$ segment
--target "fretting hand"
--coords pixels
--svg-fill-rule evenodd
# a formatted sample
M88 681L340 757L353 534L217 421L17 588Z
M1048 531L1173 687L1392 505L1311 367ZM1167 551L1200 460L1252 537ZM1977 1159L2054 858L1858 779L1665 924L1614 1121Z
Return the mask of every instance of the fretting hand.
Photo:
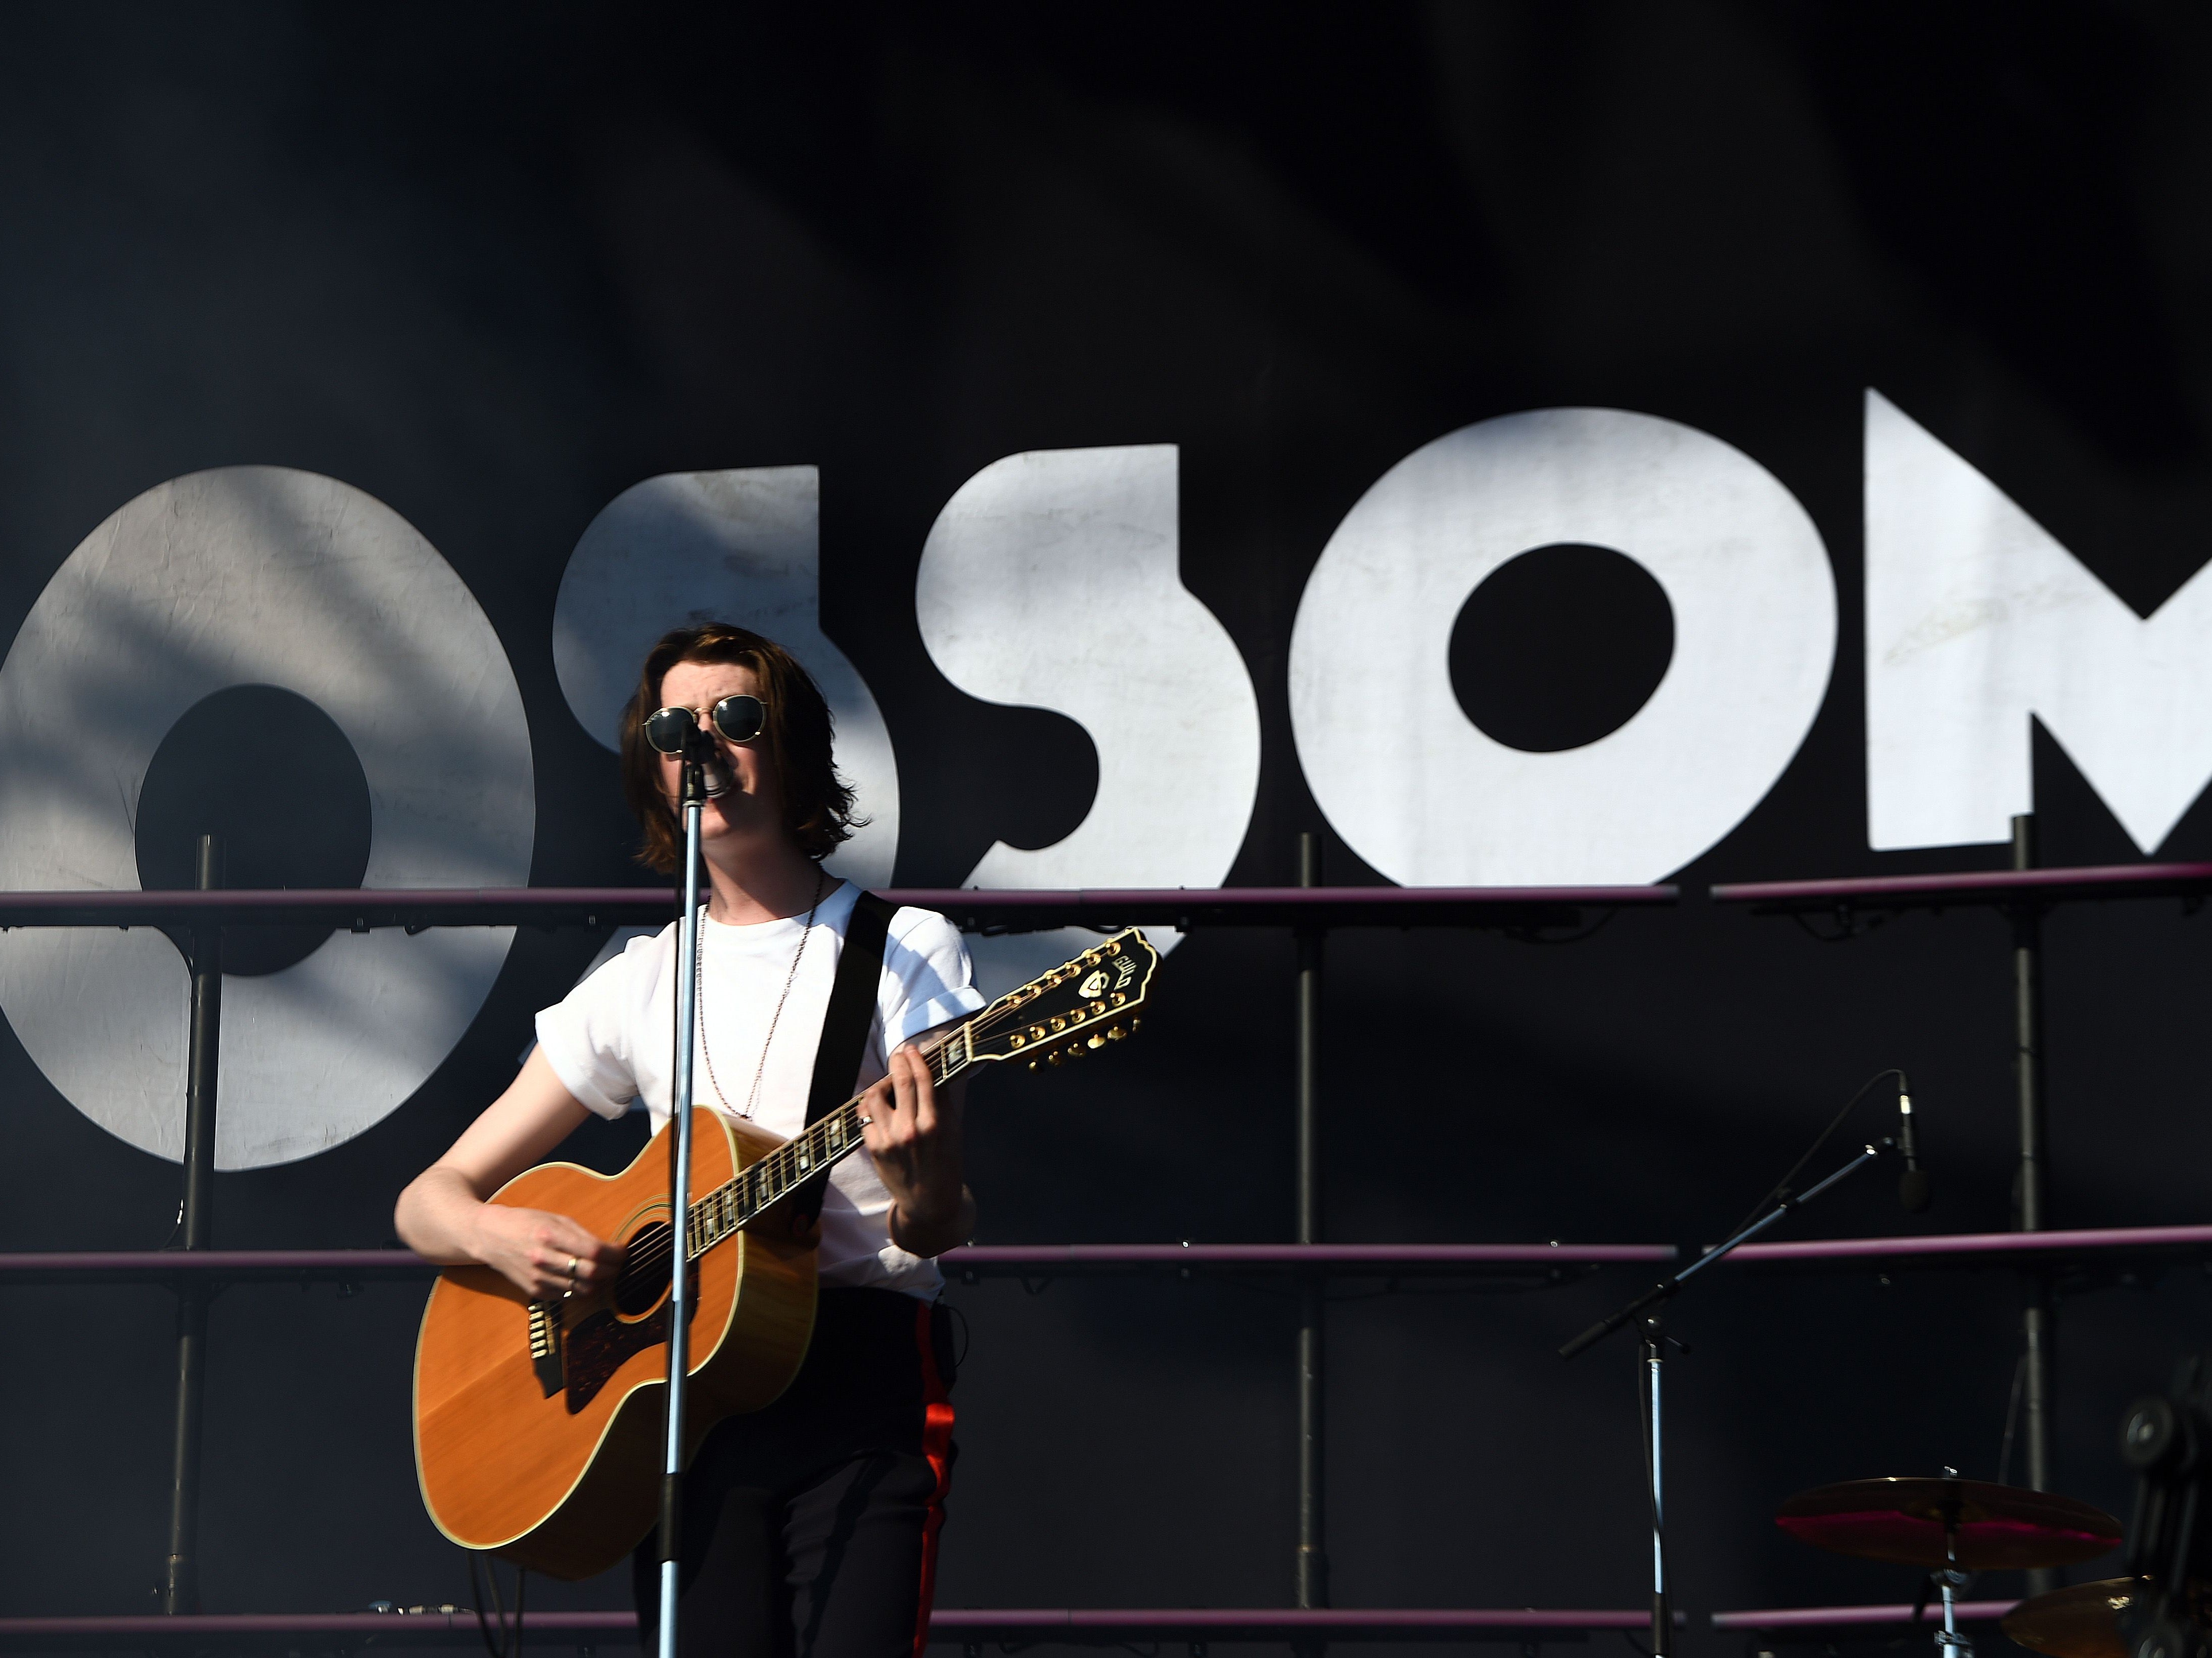
M888 1074L866 1092L860 1105L865 1145L893 1202L888 1229L891 1241L912 1254L932 1257L965 1241L974 1224L973 1202L963 1185L959 1089L936 1090L926 1059L909 1043L890 1054Z

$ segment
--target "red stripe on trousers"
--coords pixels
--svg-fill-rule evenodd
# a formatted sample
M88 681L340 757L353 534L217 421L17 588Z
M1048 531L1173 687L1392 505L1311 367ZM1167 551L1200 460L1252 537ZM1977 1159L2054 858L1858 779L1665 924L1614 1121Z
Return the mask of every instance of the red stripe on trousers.
M928 1303L917 1303L917 1327L926 1412L922 1448L937 1480L926 1514L922 1544L920 1593L913 1649L914 1658L922 1658L927 1642L933 1606L939 1540L945 1518L944 1503L949 1491L951 1473L951 1442L956 1415L938 1364L933 1327L933 1307Z

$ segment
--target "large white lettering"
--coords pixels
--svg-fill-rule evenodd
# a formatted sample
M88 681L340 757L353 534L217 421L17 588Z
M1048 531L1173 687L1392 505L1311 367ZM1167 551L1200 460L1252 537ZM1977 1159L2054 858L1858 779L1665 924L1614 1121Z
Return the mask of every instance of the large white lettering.
M1218 885L1239 852L1256 796L1260 743L1256 697L1234 641L1180 580L1177 452L1173 445L1024 452L979 471L948 501L928 535L916 581L916 619L931 658L955 686L986 701L1049 708L1079 722L1094 742L1100 768L1097 794L1085 820L1062 841L1033 851L994 842L964 883L981 888ZM1012 987L1081 947L1082 936L1051 934L977 940L978 975L994 990Z
M1867 765L1869 844L1877 850L2005 841L2011 816L2033 810L2031 717L2039 718L2143 852L2154 851L2212 777L2212 569L2201 569L2149 618L2141 618L1981 474L1875 391L1867 392L1865 431Z
M149 762L177 718L208 695L241 684L274 685L317 704L353 746L368 785L373 829L365 887L508 887L528 882L534 829L532 768L520 697L501 644L471 593L433 546L373 496L329 477L271 467L239 467L196 474L158 486L119 509L70 555L33 608L0 670L0 889L137 889L134 823ZM216 1164L231 1170L293 1161L338 1145L384 1118L429 1078L475 1018L508 951L509 929L338 934L289 968L227 981ZM32 1060L78 1110L132 1145L175 1160L182 1155L187 986L176 950L156 931L131 931L26 929L0 936L0 1003Z
M1832 577L1817 529L1788 489L1740 451L1695 428L1644 415L1600 409L1560 409L1507 416L1460 429L1419 449L1387 472L1350 511L1327 545L1302 597L1289 655L1291 706L1298 753L1315 799L1346 841L1391 880L1410 885L1645 883L1660 879L1711 846L1761 800L1798 749L1820 703L1832 671L1837 623ZM1674 611L1675 651L1646 705L1613 733L1575 750L1532 754L1500 744L1473 725L1455 699L1447 662L1451 629L1468 597L1493 570L1523 551L1553 544L1595 544L1636 559L1661 583Z

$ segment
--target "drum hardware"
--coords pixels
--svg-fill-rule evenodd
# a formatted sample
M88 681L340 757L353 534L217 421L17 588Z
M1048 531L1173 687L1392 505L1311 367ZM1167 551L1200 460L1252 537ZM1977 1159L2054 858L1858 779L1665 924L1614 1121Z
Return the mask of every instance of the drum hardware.
M1934 1638L1940 1654L1966 1658L1973 1645L1957 1628L1956 1600L1977 1570L2048 1569L2096 1558L2118 1546L2123 1538L2118 1521L2092 1505L2055 1494L1962 1479L1948 1467L1939 1478L1887 1478L1842 1482L1801 1493L1784 1503L1776 1516L1781 1528L1809 1545L1855 1558L1916 1566L1930 1574L1915 1609L1916 1622L1933 1588L1941 1594L1943 1625ZM2045 1596L2014 1609L2014 1617L2056 1597ZM2058 1658L2090 1658L2090 1655L2065 1652ZM2094 1658L2123 1658L2102 1652Z
M2129 1574L2136 1587L2118 1614L2125 1651L2134 1658L2206 1658L2212 1651L2212 1631L2204 1619L2201 1588L2212 1576L2212 1537L2204 1523L2204 1506L2212 1491L2212 1392L2202 1357L2183 1360L2169 1394L2137 1400L2124 1416L2120 1437L2121 1459L2137 1473L2137 1491L2130 1530Z

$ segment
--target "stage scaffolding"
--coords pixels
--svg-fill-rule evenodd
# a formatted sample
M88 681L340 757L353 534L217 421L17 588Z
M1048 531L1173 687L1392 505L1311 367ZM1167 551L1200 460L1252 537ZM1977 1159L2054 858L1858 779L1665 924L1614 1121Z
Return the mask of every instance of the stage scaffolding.
M1665 1266L1678 1252L1670 1245L1330 1245L1321 1239L1321 993L1326 933L1341 926L1476 927L1530 938L1582 928L1590 913L1674 904L1674 886L1444 889L1322 887L1311 836L1302 842L1298 887L1026 891L885 890L890 902L939 911L969 932L1139 926L1284 927L1295 939L1295 1241L1288 1244L969 1247L940 1258L947 1274L972 1282L985 1277L1039 1278L1095 1272L1266 1273L1289 1278L1300 1291L1296 1348L1297 1524L1291 1608L962 1610L935 1614L932 1638L978 1649L984 1642L1121 1644L1135 1641L1286 1642L1307 1652L1330 1640L1504 1641L1523 1644L1647 1625L1645 1610L1334 1609L1328 1605L1325 1546L1324 1287L1332 1278L1504 1277L1561 1283L1610 1265ZM40 1650L66 1646L465 1643L479 1637L474 1617L349 1613L314 1618L201 1614L197 1608L195 1533L208 1299L223 1283L258 1279L350 1283L431 1276L436 1269L403 1250L219 1251L209 1248L221 1012L221 951L226 929L272 925L349 930L500 926L604 927L667 923L678 903L673 889L608 888L458 891L221 890L216 848L202 842L199 890L0 893L0 926L156 926L176 942L192 983L181 1250L0 1254L0 1282L161 1283L179 1303L171 1537L161 1616L0 1619L0 1646ZM635 1638L630 1613L546 1613L529 1618L527 1639L581 1646Z
M1322 980L1327 934L1345 926L1479 928L1530 938L1579 929L1591 913L1674 905L1675 886L1443 889L1324 887L1306 836L1298 887L1031 891L886 890L889 901L941 911L969 932L1141 925L1286 928L1295 944L1295 1241L1280 1244L970 1245L941 1258L951 1278L1261 1273L1289 1278L1301 1290L1296 1347L1297 1527L1290 1608L939 1610L932 1619L932 1641L957 1644L1187 1643L1194 1656L1210 1642L1286 1643L1308 1653L1330 1640L1547 1643L1647 1628L1648 1610L1342 1609L1328 1606L1325 1544L1323 1291L1329 1279L1503 1276L1561 1283L1611 1266L1665 1266L1679 1252L1665 1244L1349 1245L1322 1241L1319 1140ZM171 1546L160 1616L0 1619L0 1649L465 1645L479 1638L470 1613L202 1614L196 1608L194 1539L206 1302L223 1283L256 1281L362 1283L431 1277L436 1269L405 1250L233 1251L209 1248L222 934L231 927L318 926L348 930L498 926L600 928L666 923L677 902L673 890L637 888L252 891L217 890L211 850L204 848L201 890L0 893L0 926L157 927L176 942L193 984L181 1250L0 1254L0 1283L156 1283L172 1290L179 1305ZM1823 920L1846 938L1875 915L1966 906L1996 908L2012 924L2023 1198L2014 1232L1753 1243L1737 1250L1731 1265L1876 1270L1986 1268L2017 1272L2027 1284L2029 1483L2041 1488L2050 1468L2048 1404L2052 1281L2080 1265L2212 1258L2212 1225L2057 1231L2043 1229L2040 920L2057 903L2178 896L2192 907L2212 890L2212 864L2035 869L2031 823L2015 823L2015 870L1983 873L1714 886L1714 902ZM1911 1607L1871 1606L1711 1612L1713 1629L1745 1633L1754 1646L1905 1633ZM629 1612L532 1613L522 1640L586 1649L635 1638ZM1972 1619L1996 1619L2015 1603L1992 1600L1960 1608Z

